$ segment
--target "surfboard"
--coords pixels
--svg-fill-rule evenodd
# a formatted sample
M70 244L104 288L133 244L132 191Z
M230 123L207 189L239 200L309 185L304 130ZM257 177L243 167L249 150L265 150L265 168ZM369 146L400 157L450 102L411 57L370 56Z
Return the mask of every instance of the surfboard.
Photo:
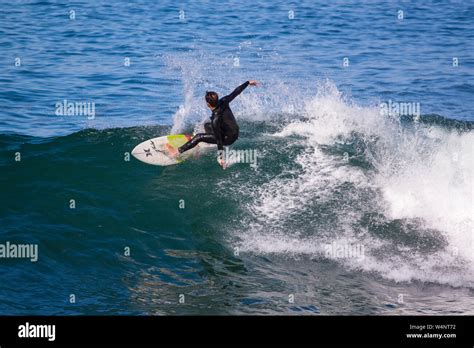
M131 152L136 159L148 164L162 166L167 166L180 163L192 157L196 157L206 149L211 148L216 145L200 143L192 149L187 151L175 158L170 155L166 145L169 144L173 149L177 149L188 141L193 137L191 135L179 134L175 135L170 135L153 138L145 141L137 145Z

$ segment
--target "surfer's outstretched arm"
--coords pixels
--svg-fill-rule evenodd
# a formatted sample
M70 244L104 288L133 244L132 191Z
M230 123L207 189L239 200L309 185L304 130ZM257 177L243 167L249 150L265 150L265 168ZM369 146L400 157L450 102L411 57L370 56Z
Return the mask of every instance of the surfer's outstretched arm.
M236 88L233 92L226 96L222 98L221 99L221 100L226 102L229 103L236 97L241 93L242 93L245 88L250 85L253 86L257 86L258 82L255 80L251 80L244 82L244 83Z

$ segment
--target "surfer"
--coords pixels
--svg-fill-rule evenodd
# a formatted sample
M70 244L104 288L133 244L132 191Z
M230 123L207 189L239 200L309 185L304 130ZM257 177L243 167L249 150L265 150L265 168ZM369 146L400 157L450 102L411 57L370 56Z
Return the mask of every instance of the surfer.
M205 98L207 105L212 112L210 119L211 121L204 124L205 133L198 133L190 140L176 150L171 146L167 144L167 148L171 157L177 157L178 155L195 147L198 143L203 142L217 145L218 150L222 155L223 145L227 146L233 144L237 139L239 135L239 128L236 121L229 104L236 97L248 86L257 86L259 81L253 80L249 80L236 88L233 92L226 96L219 99L218 94L213 91L206 91ZM223 156L220 156L219 163L224 169L226 165Z

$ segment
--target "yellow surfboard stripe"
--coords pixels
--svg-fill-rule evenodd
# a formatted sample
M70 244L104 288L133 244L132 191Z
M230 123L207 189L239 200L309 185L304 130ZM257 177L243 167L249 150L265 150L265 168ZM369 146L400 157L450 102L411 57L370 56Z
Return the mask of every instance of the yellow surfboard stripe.
M168 135L167 138L168 142L173 148L177 148L183 145L187 142L188 142L188 138L189 136L183 134L180 134L176 135Z

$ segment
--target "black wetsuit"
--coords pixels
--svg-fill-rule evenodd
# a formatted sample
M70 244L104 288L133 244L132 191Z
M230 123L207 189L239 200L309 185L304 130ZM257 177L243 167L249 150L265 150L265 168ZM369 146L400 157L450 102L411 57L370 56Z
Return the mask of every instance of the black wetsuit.
M204 127L206 133L201 133L197 134L189 141L178 149L180 153L182 153L193 148L200 142L204 142L213 144L217 144L218 150L223 150L224 145L230 145L236 141L239 135L239 128L232 112L230 108L229 103L236 97L250 84L247 81L238 87L230 94L218 100L217 107L212 111L211 122L205 124Z

